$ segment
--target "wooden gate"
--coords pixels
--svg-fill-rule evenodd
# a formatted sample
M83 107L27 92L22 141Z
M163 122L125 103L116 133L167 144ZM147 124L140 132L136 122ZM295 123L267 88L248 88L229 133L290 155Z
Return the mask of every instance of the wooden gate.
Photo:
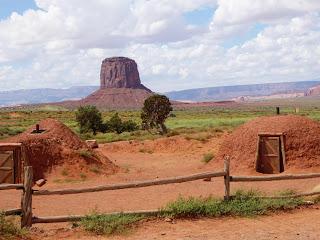
M285 159L284 146L284 141L283 134L269 134L263 133L265 134L259 134L258 141L258 148L257 153L256 168L257 172L272 174L276 173L280 173L284 171L284 163Z
M20 143L0 143L0 184L7 183L20 183L22 179L21 178L21 171L23 162L22 161L22 147Z
M13 156L13 152L11 151L6 151L4 152L0 152L0 184L3 183L14 183L14 169Z

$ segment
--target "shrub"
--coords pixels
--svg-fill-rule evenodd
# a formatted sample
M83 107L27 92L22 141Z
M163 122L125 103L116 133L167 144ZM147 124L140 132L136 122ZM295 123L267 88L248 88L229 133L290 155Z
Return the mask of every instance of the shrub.
M234 198L229 201L225 201L216 199L211 197L207 198L196 198L192 197L188 198L183 198L181 197L177 200L168 204L162 211L164 215L177 218L194 217L198 217L202 216L209 217L214 217L226 215L239 216L249 216L265 214L268 210L269 211L284 209L292 209L298 206L304 204L301 198L268 199L259 198L259 193L252 191L244 192L246 191L236 191Z
M119 117L118 113L116 113L105 123L106 125L105 129L106 128L108 132L115 132L119 134L123 132L131 132L137 130L138 130L138 125L134 122L132 120L126 121L121 121L123 120Z
M87 105L89 106L82 106L77 109L76 114L76 121L78 122L80 129L80 133L85 133L90 132L92 131L94 135L102 128L102 116L98 109L94 106Z
M5 215L1 212L0 213L0 239L14 239L21 238L25 236L27 232L23 229L21 229L14 224L15 223L10 220L6 219Z
M209 163L214 157L214 154L212 153L206 153L208 154L204 154L203 157L202 161L205 163Z
M143 216L139 215L123 215L125 214L108 215L98 214L94 213L94 214L88 216L84 219L80 223L86 231L89 231L99 235L103 235L120 234L125 232L132 227L134 223L138 222L139 220L143 219Z
M151 96L145 100L143 108L141 114L142 124L142 128L148 130L154 128L159 129L161 134L165 134L167 133L167 129L164 123L167 118L172 110L173 110L171 104L169 100L166 96L157 94L152 96Z
M80 156L85 158L89 158L93 157L93 153L85 149L81 149L80 151L79 149L79 154Z

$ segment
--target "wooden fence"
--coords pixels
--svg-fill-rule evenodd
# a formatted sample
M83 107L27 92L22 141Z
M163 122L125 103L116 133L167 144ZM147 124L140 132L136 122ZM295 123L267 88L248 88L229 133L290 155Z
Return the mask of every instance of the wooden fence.
M225 189L224 198L226 201L230 199L230 183L235 182L273 181L286 180L301 179L318 178L320 177L320 173L298 174L292 174L282 175L284 174L265 176L230 176L230 163L229 158L226 158L224 164L224 170L220 172L210 172L184 176L162 179L142 181L129 183L113 184L91 187L74 189L42 190L37 191L32 189L33 181L33 170L31 166L24 167L24 184L0 184L0 190L18 189L23 191L21 201L21 209L11 209L4 212L7 215L21 215L21 227L30 227L34 224L39 223L49 223L75 221L80 220L86 216L82 215L65 216L45 217L32 216L32 196L57 195L74 194L94 192L115 190L146 187L150 186L171 184L187 182L203 179L209 179L217 177L224 177L224 183ZM265 198L290 198L307 196L320 195L320 191L316 192L308 192L290 196L278 196L262 197ZM160 212L158 210L145 210L141 211L135 211L121 212L125 214L139 214L154 215ZM109 213L110 215L118 213Z

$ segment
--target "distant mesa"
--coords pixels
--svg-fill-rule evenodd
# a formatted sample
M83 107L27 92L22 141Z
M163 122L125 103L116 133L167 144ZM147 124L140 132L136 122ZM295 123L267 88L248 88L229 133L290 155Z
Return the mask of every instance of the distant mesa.
M124 88L143 89L147 90L151 92L151 91L141 84L140 78L137 65L135 61L129 58L123 57L114 57L108 58L102 61L100 75L100 89L111 88Z
M100 73L100 89L99 89L88 96L78 101L68 101L58 104L68 108L74 108L83 105L94 105L101 109L125 109L138 108L142 107L145 99L154 94L153 92L142 84L141 83L138 67L135 61L129 58L123 57L113 57L111 58L107 58L102 61Z

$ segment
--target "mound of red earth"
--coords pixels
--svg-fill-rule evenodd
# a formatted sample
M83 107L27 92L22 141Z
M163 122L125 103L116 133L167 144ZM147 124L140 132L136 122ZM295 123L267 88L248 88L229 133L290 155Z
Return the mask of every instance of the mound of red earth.
M306 169L316 167L320 167L320 123L317 122L305 117L293 115L286 115L282 116L259 117L242 125L235 130L232 134L228 135L222 144L217 155L217 159L220 164L225 156L230 156L231 162L230 161L231 169L240 172L251 172L255 171L255 164L257 148L258 134L261 133L283 133L285 136L285 144L286 162L285 171L292 169Z
M39 124L42 131L41 133L34 133L36 127L34 126L25 131L25 132L11 138L4 140L7 142L19 142L23 144L25 152L25 158L29 165L33 166L34 172L34 178L35 180L43 178L56 167L61 166L65 169L69 169L74 175L89 171L89 168L92 164L100 168L102 173L109 174L114 173L117 168L108 158L89 148L84 141L81 140L78 136L62 123L53 119L47 119L40 122Z

